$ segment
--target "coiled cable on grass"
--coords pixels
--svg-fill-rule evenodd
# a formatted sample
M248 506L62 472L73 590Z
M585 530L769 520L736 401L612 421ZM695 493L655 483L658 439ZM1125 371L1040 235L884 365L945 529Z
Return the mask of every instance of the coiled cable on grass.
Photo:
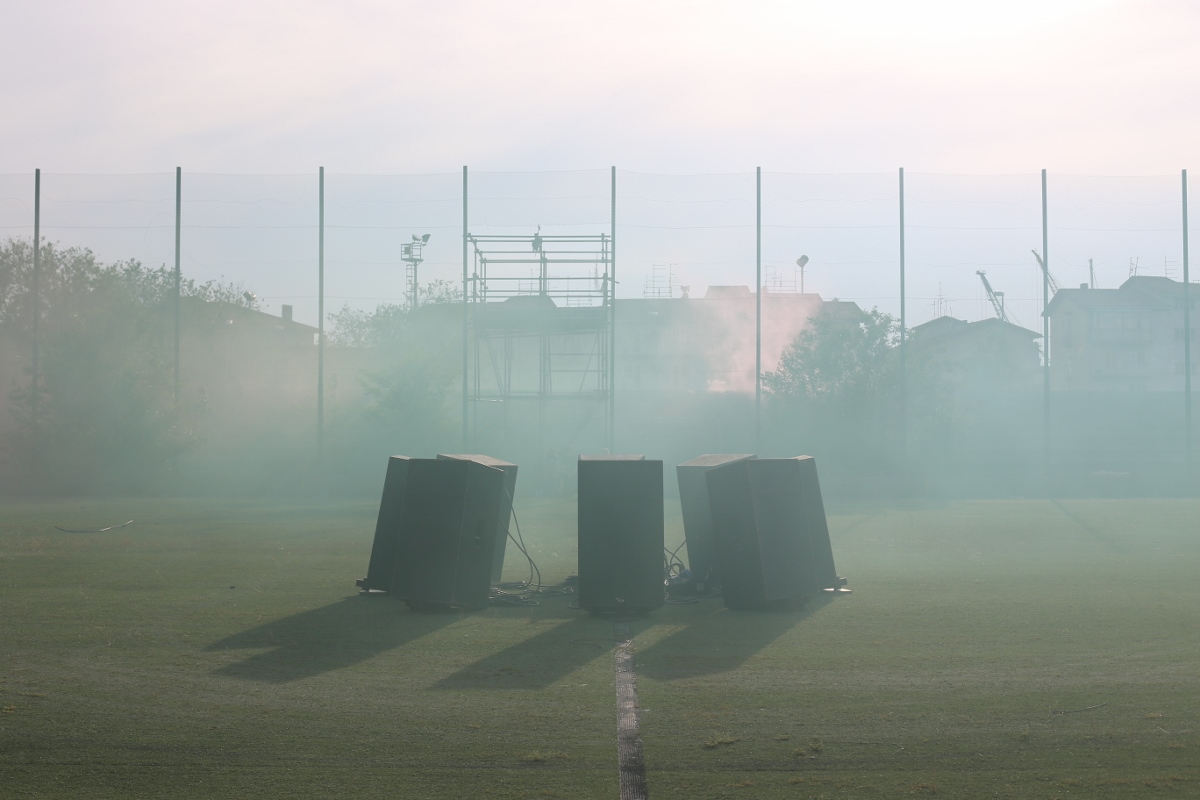
M511 508L511 515L516 531L516 536L509 530L508 537L526 558L529 566L529 578L525 581L499 583L490 590L489 602L494 605L535 606L540 604L538 597L566 596L575 593L572 586L559 586L547 587L543 585L540 570L531 556L524 542L515 508ZM514 498L509 494L510 503Z

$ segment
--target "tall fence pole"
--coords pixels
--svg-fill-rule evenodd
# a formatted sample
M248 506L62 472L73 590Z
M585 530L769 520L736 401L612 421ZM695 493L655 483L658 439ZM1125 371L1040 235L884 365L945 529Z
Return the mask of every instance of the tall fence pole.
M616 251L617 173L616 166L611 166L610 171L611 182L610 191L610 275L611 281L609 339L609 369L608 448L610 453L615 453L615 418L616 332Z
M1047 171L1042 168L1041 175L1042 227L1043 306L1043 458L1047 489L1050 472L1050 322L1047 312L1049 301L1049 273L1050 259L1048 249L1048 216Z
M33 261L32 288L32 342L31 365L32 410L35 426L38 419L40 400L39 326L40 308L40 169L35 169L34 204Z
M324 326L324 232L325 206L324 202L325 188L325 171L323 165L319 170L319 186L318 199L319 203L318 238L318 371L317 394L317 455L318 465L323 464L324 440L324 355L325 349Z
M182 184L181 173L181 167L176 167L175 217L174 286L174 399L177 406L180 401L181 324L181 188Z
M761 354L762 324L762 299L763 285L761 273L762 269L762 250L761 223L762 215L761 182L761 167L756 167L756 277L755 292L756 306L755 329L755 453L761 451L761 373L762 361Z
M1191 381L1192 368L1190 340L1190 286L1189 263L1189 239L1187 169L1181 171L1182 209L1183 294L1184 388L1185 410L1185 454L1187 474L1189 479L1188 488L1190 492L1193 466L1192 416Z
M908 410L906 362L906 343L907 339L906 320L906 286L905 199L904 170L902 166L899 170L899 280L900 302L900 343L899 347L900 375L900 421L901 435L900 448L902 463L907 454Z
M469 233L468 222L468 167L463 165L462 172L462 337L462 385L461 428L462 452L468 452L468 334L468 293L469 265L468 242Z

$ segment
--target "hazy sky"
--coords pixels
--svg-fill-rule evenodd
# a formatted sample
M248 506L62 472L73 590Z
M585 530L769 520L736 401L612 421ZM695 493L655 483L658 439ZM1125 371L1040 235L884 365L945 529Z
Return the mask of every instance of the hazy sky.
M553 2L228 0L138 0L7 2L0 34L0 172L26 172L37 166L53 172L163 171L178 165L196 172L309 172L318 163L338 172L432 172L458 168L537 170L609 166L652 172L742 171L754 168L807 172L927 171L993 173L1037 170L1111 174L1171 173L1189 165L1200 137L1200 6L1191 3L1102 0L1008 0L1002 3L777 0Z

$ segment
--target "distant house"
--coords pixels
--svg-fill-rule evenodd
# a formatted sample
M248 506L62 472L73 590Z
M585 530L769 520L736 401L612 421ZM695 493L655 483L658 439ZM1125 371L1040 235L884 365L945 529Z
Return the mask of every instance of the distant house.
M955 375L957 384L985 389L1021 390L1034 388L1038 385L1040 350L1037 341L1041 334L999 319L991 318L973 322L942 316L911 329L909 333L911 357L924 367Z
M315 344L316 328L293 321L289 305L280 317L229 303L204 301L198 298L184 297L181 304L181 324L180 363L185 395L202 406L219 412L249 414L295 406L315 406L317 348Z
M1182 391L1184 386L1183 283L1165 277L1133 276L1116 289L1077 288L1059 290L1044 311L1051 324L1050 366L1052 387L1058 390L1093 391ZM1193 317L1191 333L1193 348L1197 341L1196 326L1200 321ZM1196 375L1198 354L1193 349L1190 370ZM1195 312L1197 289L1192 289L1190 303Z

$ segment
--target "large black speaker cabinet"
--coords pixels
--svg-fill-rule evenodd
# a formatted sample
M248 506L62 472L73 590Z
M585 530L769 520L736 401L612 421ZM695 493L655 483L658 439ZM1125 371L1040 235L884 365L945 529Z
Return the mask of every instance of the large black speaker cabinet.
M756 459L740 461L713 468L706 473L723 598L729 608L756 608L789 603L827 591L836 591L846 582L836 574L814 458L804 456L786 459Z
M390 460L367 578L358 583L365 590L384 590L416 607L445 607L478 608L487 605L500 507L505 495L505 472L472 460L448 459L418 459L395 457Z
M707 454L677 465L677 474L689 569L694 580L706 586L718 581L712 515L706 476L708 470L730 463L755 458L749 454Z
M366 577L356 583L365 592L389 592L391 587L397 549L401 534L401 516L406 494L409 463L414 460L406 456L391 456L388 462L373 544Z
M505 475L504 486L504 495L501 502L497 524L497 536L490 577L492 584L501 582L505 555L506 543L509 536L512 507L515 494L518 469L518 465L488 456L476 454L438 454L438 459L448 459L471 460L503 471Z
M664 533L663 464L662 460L645 460L643 456L598 456L580 456L578 464L578 563L580 608L596 612L640 612L658 608L664 604L663 563Z

